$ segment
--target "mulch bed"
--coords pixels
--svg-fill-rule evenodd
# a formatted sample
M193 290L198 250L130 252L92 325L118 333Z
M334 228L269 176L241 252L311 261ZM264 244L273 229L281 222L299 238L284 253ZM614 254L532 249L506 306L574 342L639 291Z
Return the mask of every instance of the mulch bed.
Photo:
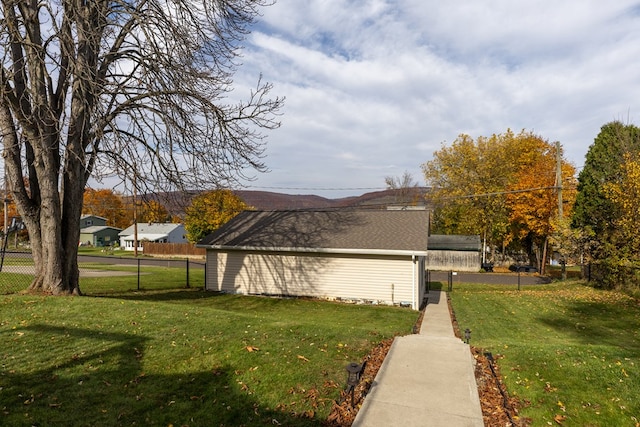
M498 366L493 362L500 357L487 354L481 349L471 346L471 352L476 362L475 373L485 427L527 427L531 422L518 416L518 410L521 406L517 399L509 397L502 382ZM389 339L382 342L369 353L362 362L367 364L361 376L361 382L353 389L353 400L355 404L352 407L352 395L345 390L341 394L340 400L334 403L330 414L325 425L329 427L344 427L351 426L373 381L391 346L393 339ZM449 310L452 315L452 322L456 336L461 337L458 325L450 305ZM418 333L424 311L422 310L413 332Z

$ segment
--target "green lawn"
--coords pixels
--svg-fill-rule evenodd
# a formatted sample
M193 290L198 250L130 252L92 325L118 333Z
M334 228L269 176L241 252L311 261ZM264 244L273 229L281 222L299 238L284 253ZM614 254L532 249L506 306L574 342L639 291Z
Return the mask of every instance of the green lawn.
M80 297L49 297L22 295L0 295L0 395L1 425L40 425L108 426L121 425L199 426L238 425L320 425L329 413L333 401L345 385L347 362L360 360L381 340L399 334L409 334L418 316L418 312L400 308L350 305L316 301L221 295L199 290L184 290L122 293Z
M81 270L80 287L83 293L91 295L112 292L123 292L135 290L155 290L185 288L204 288L205 272L201 265L204 261L192 261L187 276L186 262L180 267L171 267L163 266L163 259L140 259L140 269L135 265L108 264L99 262L80 262L78 266ZM13 256L5 258L4 267L0 274L0 294L7 294L19 292L25 290L33 280L33 261L30 256L26 257ZM118 260L105 260L117 263ZM93 274L96 272L102 272L102 274ZM87 275L86 271L92 273Z
M512 287L469 284L457 285L451 295L452 304L460 329L472 329L471 344L499 357L498 362L509 393L518 397L525 405L520 415L533 419L533 426L563 425L568 426L637 426L640 419L640 306L638 301L618 292L593 289L575 281L562 284L523 287L519 292Z

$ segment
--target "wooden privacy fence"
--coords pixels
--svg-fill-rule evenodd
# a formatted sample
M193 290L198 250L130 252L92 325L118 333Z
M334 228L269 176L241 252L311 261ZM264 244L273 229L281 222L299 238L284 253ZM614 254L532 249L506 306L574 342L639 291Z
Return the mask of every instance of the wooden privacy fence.
M160 243L148 242L142 242L143 252L146 255L175 256L179 257L190 256L199 256L204 257L206 254L206 249L202 248L196 248L195 244L187 243Z
M480 270L481 266L481 258L479 252L475 251L436 250L429 250L427 258L427 269L434 270L439 270L446 271L450 270L457 271L476 272Z

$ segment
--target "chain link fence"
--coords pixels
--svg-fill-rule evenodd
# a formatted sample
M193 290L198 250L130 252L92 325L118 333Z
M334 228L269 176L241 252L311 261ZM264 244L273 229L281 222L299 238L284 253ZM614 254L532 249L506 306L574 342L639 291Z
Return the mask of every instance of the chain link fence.
M78 255L78 261L80 272L80 289L84 294L93 295L123 292L191 288L204 288L206 265L205 260L143 258L84 255ZM26 290L34 278L34 268L33 259L30 252L12 252L6 251L2 257L0 273L0 294L10 294Z
M19 292L25 290L29 286L33 279L34 275L34 265L32 256L30 252L20 251L2 251L0 254L0 294L9 294Z

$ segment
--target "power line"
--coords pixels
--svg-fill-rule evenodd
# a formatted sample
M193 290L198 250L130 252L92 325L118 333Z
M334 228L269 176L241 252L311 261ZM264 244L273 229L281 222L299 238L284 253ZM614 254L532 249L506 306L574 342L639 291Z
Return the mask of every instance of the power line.
M545 187L541 187L524 189L512 190L507 190L495 192L475 194L468 195L454 196L443 197L441 198L447 200L454 199L472 198L481 197L497 196L501 195L521 193L538 191L547 190L554 190L558 188L557 186L547 186Z
M344 191L367 190L378 190L376 191L392 190L392 189L380 187L291 187L269 186L249 186L248 189L261 189L284 190L324 191ZM443 197L440 199L447 200L483 197L498 196L502 195L523 193L548 190L558 190L557 184L552 186L547 186L531 188L510 190L505 190L493 192ZM438 187L425 187L429 189L423 193L426 195L433 190L438 190ZM569 187L575 189L574 185Z
M337 187L333 188L329 187L290 187L268 186L249 186L246 188L255 189L262 189L285 190L312 191L348 191L373 190L377 190L381 191L387 189L386 187L359 187L341 188Z

